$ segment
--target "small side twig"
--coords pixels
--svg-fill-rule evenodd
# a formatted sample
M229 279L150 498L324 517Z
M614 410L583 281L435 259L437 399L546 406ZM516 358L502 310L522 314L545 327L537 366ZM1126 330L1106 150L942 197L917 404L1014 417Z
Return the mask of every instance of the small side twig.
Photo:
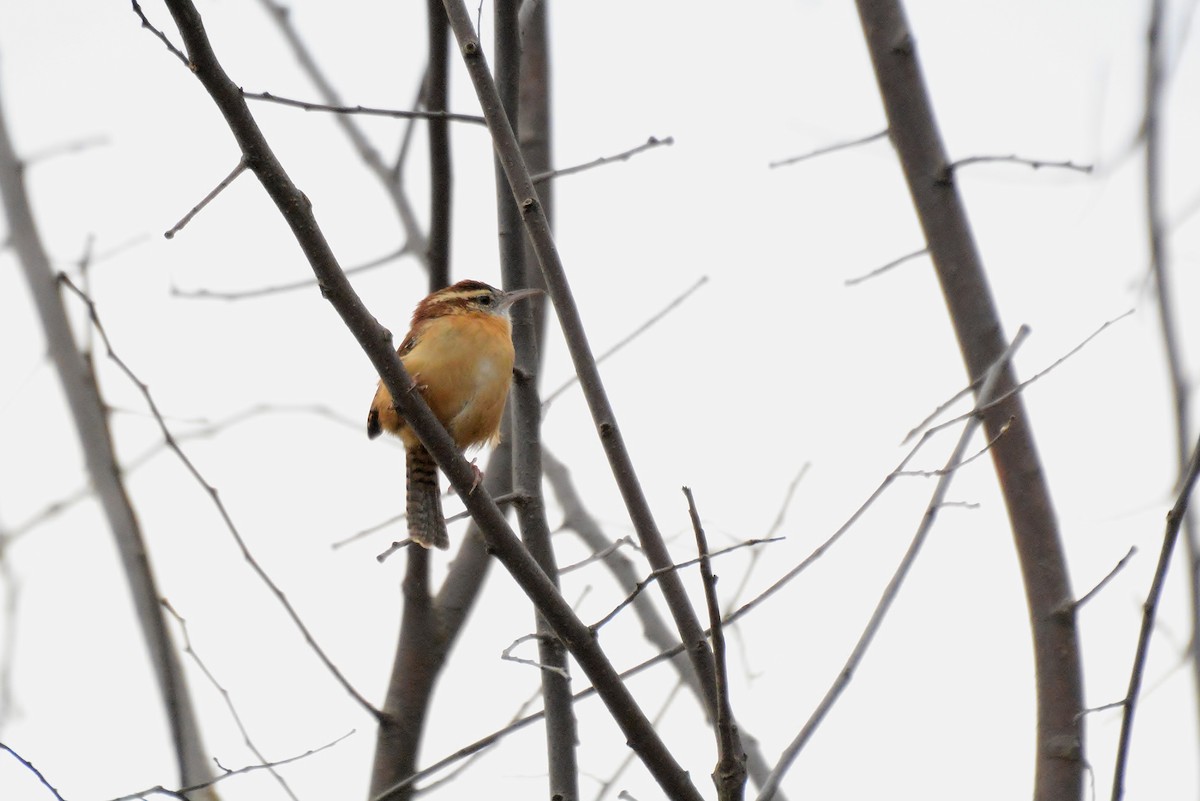
M634 588L628 595L603 617L589 627L593 632L597 631L616 617L619 612L630 604L646 589L654 582L666 575L701 562L701 558L697 557L653 570L646 578L638 582ZM783 537L769 537L767 538L753 538L735 544L711 553L708 557L720 556L745 547L782 541Z
M380 116L401 119L432 120L444 120L450 122L461 122L479 125L487 125L482 116L438 110L412 110L392 109L359 105L354 106L318 103L282 97L268 92L251 92L243 90L242 95L248 99L270 102L307 111L312 111L351 115Z
M928 254L928 248L924 247L899 257L860 276L845 279L844 286L855 286L893 269L909 261Z
M1102 579L1090 590L1078 599L1073 602L1072 606L1076 611L1084 605L1094 597L1124 569L1137 551L1136 546L1131 546L1127 552L1109 572L1106 576Z
M687 499L689 513L695 536L711 630L717 703L715 728L718 758L712 777L720 801L739 801L743 796L746 780L746 755L742 749L730 701L725 642L720 606L716 594L716 578L712 572L707 541L691 489L685 486L683 491Z
M170 240L181 230L205 207L232 183L240 175L248 168L244 158L239 160L237 166L223 179L197 204L172 227L163 234L164 238Z
M1060 161L1051 161L1026 158L1011 154L1006 155L984 155L965 157L954 162L948 166L947 171L952 173L965 166L984 163L1011 163L1029 166L1035 170L1046 168L1071 170L1087 174L1093 173L1094 165L1078 164L1070 160Z
M172 54L186 67L190 67L190 61L186 55L168 39L165 33L150 23L137 0L131 0L134 13L139 17L143 28L148 30L161 41Z
M183 650L193 661L214 688L221 696L231 717L242 736L244 744L260 762L267 765L268 761L252 739L228 691L216 678L193 646L187 622L166 598L161 598L161 605L175 620L179 626L184 642ZM268 767L268 772L277 782L285 793L294 801L298 801L297 797L285 779L272 767Z
M232 777L264 770L270 770L302 760L320 753L333 747L355 734L357 730L352 730L332 741L294 756L273 762L247 765L236 769L222 768L222 774L208 781L173 790L159 785L112 799L110 801L142 801L146 795L165 795L186 800L190 794L213 786L219 782Z
M634 156L651 149L663 146L670 146L674 144L674 139L671 135L661 139L651 135L645 143L611 156L602 156L588 162L573 166L534 174L532 180L534 184L553 179L589 170L606 164L623 161L627 161Z
M768 163L768 167L773 169L794 164L815 158L819 156L873 142L887 136L889 132L887 128L863 137L822 147L804 154Z
M627 335L597 356L596 362L597 366L614 355L662 319L686 300L709 280L707 275L701 277L683 292ZM542 400L543 410L547 409L552 402L580 381L576 374L554 390L546 394Z
M199 300L237 301L264 297L319 286L320 282L315 278L307 278L291 282L239 291L234 290L184 289L173 286L169 290L172 297ZM348 276L372 270L388 264L410 253L408 245L402 245L387 253L360 264L345 268L344 273Z
M532 641L538 641L542 635L536 634L526 634L519 637L502 650L501 661L508 661L538 668L542 670L554 673L565 680L570 681L570 675L566 670L558 666L516 656L512 653L521 643Z

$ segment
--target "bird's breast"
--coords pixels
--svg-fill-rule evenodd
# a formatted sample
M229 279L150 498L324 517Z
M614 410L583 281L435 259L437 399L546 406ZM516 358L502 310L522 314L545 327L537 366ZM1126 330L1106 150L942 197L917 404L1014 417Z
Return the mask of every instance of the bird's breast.
M403 359L405 366L422 390L432 410L447 428L461 449L496 439L511 380L514 358L510 324L506 318L494 315L469 315L459 314L430 320L420 334L416 345Z

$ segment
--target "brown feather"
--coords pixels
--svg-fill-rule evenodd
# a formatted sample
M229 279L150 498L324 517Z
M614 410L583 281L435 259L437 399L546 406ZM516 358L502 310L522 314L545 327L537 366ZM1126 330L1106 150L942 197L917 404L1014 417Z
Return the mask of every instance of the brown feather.
M445 550L449 548L449 538L442 510L437 465L427 450L423 446L417 445L406 448L407 491L406 496L406 509L409 537L416 543L428 549L434 547Z

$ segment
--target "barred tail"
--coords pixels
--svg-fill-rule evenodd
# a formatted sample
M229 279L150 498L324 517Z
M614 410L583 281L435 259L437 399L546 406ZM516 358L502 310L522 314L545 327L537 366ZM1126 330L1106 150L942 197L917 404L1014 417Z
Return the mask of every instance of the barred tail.
M445 550L449 547L448 533L442 512L437 465L427 450L418 443L406 449L407 488L406 507L409 536L413 541L426 548L435 547Z

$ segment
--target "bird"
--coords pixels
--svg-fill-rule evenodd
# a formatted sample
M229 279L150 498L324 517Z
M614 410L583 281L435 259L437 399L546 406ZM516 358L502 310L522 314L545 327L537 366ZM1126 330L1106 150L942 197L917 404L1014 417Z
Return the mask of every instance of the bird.
M480 281L467 279L432 293L418 303L412 316L410 329L396 353L435 416L447 429L459 450L499 442L500 426L512 378L515 359L509 310L515 302L541 293L540 289L501 290ZM400 437L406 449L406 511L409 539L425 548L448 549L449 539L442 511L437 463L396 408L392 396L381 379L367 415L367 435L372 440L385 431Z

